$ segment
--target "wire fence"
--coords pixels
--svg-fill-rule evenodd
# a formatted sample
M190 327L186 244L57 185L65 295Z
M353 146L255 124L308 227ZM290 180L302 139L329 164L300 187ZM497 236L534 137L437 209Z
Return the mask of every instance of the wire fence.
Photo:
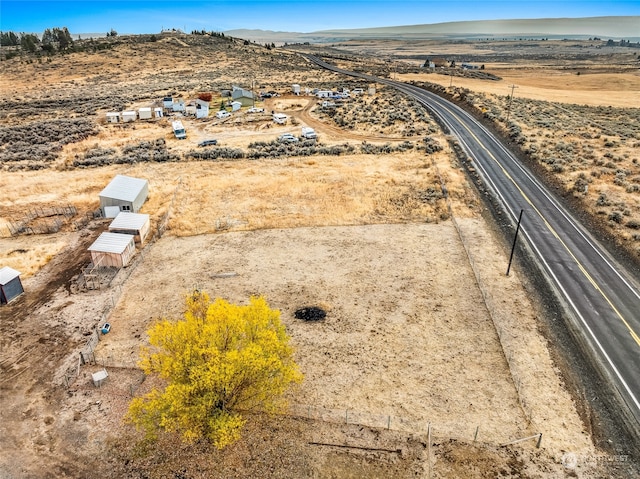
M111 288L111 293L106 301L106 305L90 336L78 354L78 363L68 368L64 374L63 381L67 388L71 387L80 373L80 366L84 364L100 364L105 367L137 368L133 360L129 362L121 360L117 361L108 357L96 357L95 351L101 336L101 328L108 322L111 315L123 293L124 289L123 285L139 264L143 262L146 254L154 243L161 238L165 231L178 193L182 185L182 180L180 176L167 211L159 222L155 234L145 247L141 249L126 267L118 269L114 276L109 279L107 286Z
M469 264L473 272L475 280L483 299L484 306L493 324L514 385L517 393L517 398L526 421L530 425L532 421L532 409L522 393L521 389L523 383L514 359L517 352L516 347L512 344L511 335L505 324L508 322L503 319L504 314L493 306L498 303L492 293L492 289L486 285L472 251L471 241L467 238L454 215L451 200L448 194L445 182L433 158L432 163L435 169L441 184L442 191L446 201L450 217L464 250Z

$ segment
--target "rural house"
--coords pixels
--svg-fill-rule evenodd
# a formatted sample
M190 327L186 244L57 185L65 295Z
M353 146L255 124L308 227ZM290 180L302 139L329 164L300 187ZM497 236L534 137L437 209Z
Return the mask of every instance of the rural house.
M207 118L209 115L209 102L200 99L196 99L196 118L200 119L201 118Z
M115 218L121 210L136 213L139 211L148 196L148 180L124 176L125 175L117 175L102 191L99 195L100 199L100 207L104 217L111 218Z
M143 244L150 230L150 218L148 214L133 213L127 212L121 212L114 219L109 226L109 232L130 235L134 236L135 242L141 245Z
M7 266L0 269L0 304L7 304L22 294L24 291L20 278L21 273Z
M232 92L232 100L240 102L244 106L251 106L254 104L255 100L254 94L250 91L246 90L236 86L234 86Z
M88 249L91 254L92 261L94 266L103 267L115 267L120 268L126 266L131 260L135 254L135 244L133 235L105 232L104 231Z

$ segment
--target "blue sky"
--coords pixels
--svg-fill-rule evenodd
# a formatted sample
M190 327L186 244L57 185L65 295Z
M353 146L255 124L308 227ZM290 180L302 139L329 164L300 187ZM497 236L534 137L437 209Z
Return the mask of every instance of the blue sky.
M157 33L163 28L176 28L188 31L201 29L219 31L242 28L300 32L310 32L319 30L424 24L455 21L507 19L640 15L640 0L552 0L489 0L485 1L433 0L350 0L346 1L330 0L223 0L217 1L195 0L72 0L62 1L0 0L0 30L8 31L40 33L46 28L67 26L71 33L95 33L108 31L112 28L121 33Z

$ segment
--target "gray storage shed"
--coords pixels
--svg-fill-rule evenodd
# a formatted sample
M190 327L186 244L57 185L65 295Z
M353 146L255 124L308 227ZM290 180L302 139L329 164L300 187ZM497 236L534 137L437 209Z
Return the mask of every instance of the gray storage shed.
M137 213L145 202L148 196L148 182L147 180L130 177L122 175L117 175L102 191L99 196L100 198L100 205L103 215L107 216L107 207L118 206L120 211L124 211Z
M7 266L0 269L0 304L7 304L22 294L24 290L19 276L21 273Z
M116 217L109 226L109 232L124 234L133 235L135 242L141 245L143 244L150 230L150 220L148 214L121 212Z
M93 265L101 267L116 267L120 268L126 266L136 253L133 235L105 232L104 231L88 249L91 254Z

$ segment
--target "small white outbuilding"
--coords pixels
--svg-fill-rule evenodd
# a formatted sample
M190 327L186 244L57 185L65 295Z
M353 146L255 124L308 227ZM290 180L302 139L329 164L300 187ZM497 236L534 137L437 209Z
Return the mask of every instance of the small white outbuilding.
M131 260L136 252L134 239L133 235L105 232L104 231L88 249L91 254L92 261L94 266L105 267L114 267L121 268L127 265Z
M148 214L121 212L114 219L109 226L109 232L123 234L133 235L135 242L141 245L143 244L150 230L150 218Z
M122 121L123 122L131 122L136 121L137 117L137 114L135 110L130 110L132 111L122 111L121 115Z
M163 113L163 108L159 107L155 107L154 110L155 118L161 118L164 116Z
M106 115L106 119L108 123L119 123L120 121L120 116L121 118L120 112L107 112Z
M0 268L0 304L7 304L22 294L24 291L20 278L21 273L7 266Z
M148 197L148 181L144 179L135 178L122 175L116 175L112 181L103 189L99 195L100 201L100 206L105 217L114 217L117 215L107 216L107 207L116 207L121 211L126 211L136 213L138 212ZM113 208L108 211L113 211Z
M144 119L151 119L152 117L152 111L150 107L143 107L138 109L138 113L139 119L143 120Z

